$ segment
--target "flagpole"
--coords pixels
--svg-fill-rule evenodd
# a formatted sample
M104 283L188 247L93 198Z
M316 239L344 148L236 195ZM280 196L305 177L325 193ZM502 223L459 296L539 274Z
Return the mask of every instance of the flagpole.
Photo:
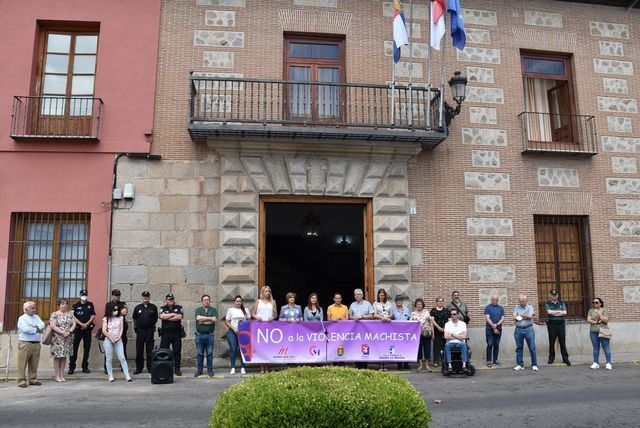
M431 18L432 20L431 12L432 4L430 0L428 9L429 35L429 40L427 58L428 67L427 100L427 128L430 129L432 125L431 120L431 90L432 86L431 61L431 54L432 50L431 43L431 34L430 30L431 26Z
M413 26L412 28L413 18L413 0L410 0L409 21L409 48L410 52L409 63L409 89L408 110L408 124L411 128L413 119L413 102L412 79L413 59L412 38L412 34Z
M396 72L395 65L395 61L393 55L393 51L392 53L392 77L391 92L392 90L391 99L391 126L393 126L395 122L395 76Z
M446 38L446 19L444 20L445 30L441 42L441 59L440 76L441 80L440 87L440 98L439 121L440 128L444 128L444 95L445 73L445 52L446 42L444 41Z

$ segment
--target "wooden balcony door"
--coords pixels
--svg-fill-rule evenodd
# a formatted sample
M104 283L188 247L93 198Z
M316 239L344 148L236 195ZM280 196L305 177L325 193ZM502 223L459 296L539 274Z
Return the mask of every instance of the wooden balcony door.
M50 30L43 33L41 44L41 55L38 68L37 98L33 99L31 106L32 130L36 135L77 137L90 136L92 132L94 104L94 89L97 55L98 33L89 31L70 31Z
M301 36L285 36L285 56L284 61L285 79L290 81L340 83L344 82L344 40L335 38L313 38ZM285 117L293 120L304 120L317 123L339 121L342 114L342 100L344 96L343 91L337 86L301 83L289 85L287 89L286 98Z

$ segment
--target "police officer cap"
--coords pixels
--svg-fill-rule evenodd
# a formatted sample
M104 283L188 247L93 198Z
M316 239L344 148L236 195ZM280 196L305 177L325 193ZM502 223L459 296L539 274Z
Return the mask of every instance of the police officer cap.
M79 294L81 295L79 296L86 296L88 295L88 291L86 289L82 289Z
M555 289L551 289L549 293L551 295L558 295L558 291Z
M168 294L164 297L168 300L170 300L174 299L174 295L171 293Z
M150 297L150 295L149 291L143 291L141 295L144 297Z
M112 289L111 295L114 296L120 296L121 294L120 290L118 289L114 289L113 291Z
M404 295L402 294L396 294L395 298L395 302L396 301L404 300Z

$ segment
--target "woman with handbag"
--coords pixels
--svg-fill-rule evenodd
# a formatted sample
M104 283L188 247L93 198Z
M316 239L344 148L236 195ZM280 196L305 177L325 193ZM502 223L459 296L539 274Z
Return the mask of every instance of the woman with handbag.
M604 307L604 301L600 298L593 298L593 308L590 308L588 313L587 322L590 326L590 337L593 347L593 363L589 368L596 369L600 368L599 362L600 350L601 346L605 354L606 362L606 370L612 370L610 344L611 334L611 330L608 325L609 317L609 313Z
M132 379L129 373L128 366L124 353L124 346L122 341L124 318L121 314L121 307L117 301L107 303L101 329L105 337L104 346L106 361L106 365L109 383L114 381L113 372L113 352L115 351L127 381L131 383Z
M431 350L431 341L433 334L433 320L430 316L428 310L425 309L425 305L423 299L417 298L414 303L416 310L411 313L410 320L419 322L421 326L421 332L418 353L418 359L419 365L416 371L419 372L423 370L429 372L433 372L430 366Z
M64 370L66 363L66 358L73 354L73 336L72 334L76 327L76 322L72 311L69 311L68 301L60 298L57 302L58 310L51 314L49 325L52 329L52 333L50 347L50 355L54 360L55 382L65 382L66 380L63 376Z

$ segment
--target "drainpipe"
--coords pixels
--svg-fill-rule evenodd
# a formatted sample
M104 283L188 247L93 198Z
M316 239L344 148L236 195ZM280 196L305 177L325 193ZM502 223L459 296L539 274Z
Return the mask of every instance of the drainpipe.
M114 160L112 179L112 199L113 197L113 191L117 185L117 173L118 163L121 157L125 156L131 159L144 159L148 161L159 161L163 158L160 154L142 153L117 153ZM113 220L115 208L113 198L111 202L108 249L108 286L106 291L107 293L107 301L110 301L110 288L112 273L112 244L113 224Z

